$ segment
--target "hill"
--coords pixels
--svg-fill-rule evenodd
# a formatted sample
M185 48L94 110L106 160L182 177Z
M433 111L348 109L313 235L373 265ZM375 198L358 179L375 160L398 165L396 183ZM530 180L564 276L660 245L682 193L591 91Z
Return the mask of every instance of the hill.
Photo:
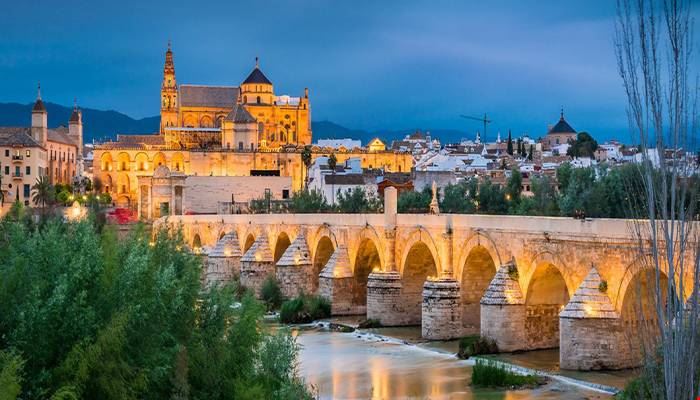
M153 133L158 131L160 121L160 117L156 116L139 119L134 119L129 116L113 110L99 110L88 108L81 108L83 116L84 132L84 143L91 143L93 139L102 140L116 137L116 133ZM33 104L5 103L0 103L0 126L29 126L31 122L31 111ZM48 114L48 123L51 129L62 125L66 126L72 112L72 107L66 107L55 103L45 102Z
M116 138L116 133L139 133L144 134L157 132L159 125L159 116L154 116L141 119L134 119L125 114L111 110L100 110L89 108L81 108L83 113L84 133L84 142L89 143L95 140L101 141ZM323 139L341 139L345 138L360 139L364 145L377 136L389 145L392 140L400 139L416 130L413 129L370 131L347 128L331 121L312 121L314 140ZM0 103L0 126L29 126L31 122L31 111L33 104L5 103ZM53 103L46 102L49 127L54 128L68 123L72 108ZM455 142L467 135L463 132L455 130L421 128L422 132L428 131L444 143Z

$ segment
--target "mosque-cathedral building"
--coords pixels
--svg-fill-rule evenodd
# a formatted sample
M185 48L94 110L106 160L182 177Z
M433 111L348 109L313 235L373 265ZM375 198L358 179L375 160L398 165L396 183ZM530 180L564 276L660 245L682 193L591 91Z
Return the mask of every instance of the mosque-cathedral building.
M207 182L205 186L195 185L200 192L208 187L217 192L229 191L233 194L235 190L224 186L237 185L242 182L249 186L254 177L285 177L289 187L272 193L274 197L284 197L303 187L306 171L301 155L304 146L312 144L311 109L308 89L304 89L302 96L276 95L273 84L262 71L257 58L254 69L239 86L209 86L177 83L172 49L169 44L166 52L161 89L161 122L158 134L130 135L117 135L117 140L97 145L94 154L93 176L100 178L104 191L110 193L116 204L136 209L145 217L157 217L165 206L170 214L179 214L188 212L186 197L187 181ZM382 168L391 172L409 172L412 165L412 158L409 153L372 149L357 149L335 151L339 164L352 157L361 159L363 168ZM330 154L332 150L312 146L312 158ZM203 177L238 177L235 179L203 179ZM265 188L269 180L253 186ZM202 196L206 193L190 193L189 202L193 195ZM285 185L278 182L271 185L280 188ZM165 185L170 188L157 188L157 183ZM162 198L156 199L159 192Z

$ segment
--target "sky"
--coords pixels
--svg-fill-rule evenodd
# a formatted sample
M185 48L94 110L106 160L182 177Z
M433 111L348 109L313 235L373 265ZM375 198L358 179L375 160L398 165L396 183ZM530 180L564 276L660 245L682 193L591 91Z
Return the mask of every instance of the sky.
M4 1L0 15L0 102L29 102L35 99L37 81L41 81L43 100L70 106L77 97L80 106L121 111L137 119L158 114L163 62L168 40L172 41L178 83L238 85L252 69L256 55L264 72L274 83L277 94L301 95L306 86L310 91L313 121L329 120L347 127L366 130L431 129L458 129L472 134L483 127L478 121L462 119L460 115L488 115L493 121L487 134L491 140L497 132L542 136L558 119L563 106L567 120L578 130L587 130L599 138L628 139L624 92L618 75L613 45L615 0L519 1L317 1L159 1Z

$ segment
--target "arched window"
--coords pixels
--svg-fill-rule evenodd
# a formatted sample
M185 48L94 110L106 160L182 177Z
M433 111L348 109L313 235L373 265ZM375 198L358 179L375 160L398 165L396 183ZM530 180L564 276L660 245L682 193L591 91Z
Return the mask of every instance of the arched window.
M246 103L247 103L247 96L244 95L243 98L243 102Z
M257 104L260 104L261 102L261 97L259 96L257 96Z

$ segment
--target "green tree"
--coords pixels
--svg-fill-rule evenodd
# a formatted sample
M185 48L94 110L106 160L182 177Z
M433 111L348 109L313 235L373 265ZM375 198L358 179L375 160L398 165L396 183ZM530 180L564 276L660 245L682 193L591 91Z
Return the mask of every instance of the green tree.
M369 192L360 186L356 186L345 191L338 191L337 195L336 210L342 213L372 213L380 211L382 206L382 202L373 192Z
M529 147L529 150L527 158L529 161L533 161L534 149L534 145L531 144Z
M511 131L509 128L507 143L507 153L512 156L514 152L512 138Z
M427 186L420 192L416 191L404 192L400 193L398 197L397 206L399 213L427 213L428 211L430 202L432 198L431 188Z
M308 175L310 166L312 162L312 156L311 147L310 145L306 145L303 149L301 155L302 161L305 167L305 188L308 188L308 182L309 178Z
M511 174L506 183L506 193L505 197L509 204L509 208L515 209L518 205L520 201L521 197L522 189L522 175L518 168L514 167L511 171Z
M440 204L440 211L446 213L459 213L463 214L470 213L474 213L476 209L474 202L470 201L469 192L470 186L468 182L463 181L456 184L448 184L444 189L444 195Z
M477 212L485 214L506 214L507 208L504 191L498 185L494 185L490 180L486 179L479 186L477 197Z
M289 207L290 212L299 213L319 213L328 211L330 207L321 191L316 189L304 189L293 194Z
M337 159L334 153L331 153L329 157L328 158L327 164L332 174L335 174L337 165Z
M42 215L46 206L52 204L55 198L54 191L53 187L50 182L48 176L42 175L36 179L36 183L32 187L32 200L35 205L40 205L42 208Z
M588 157L593 158L595 152L598 147L598 143L589 133L585 132L579 132L575 140L571 141L570 145L567 151L567 155L574 157Z

